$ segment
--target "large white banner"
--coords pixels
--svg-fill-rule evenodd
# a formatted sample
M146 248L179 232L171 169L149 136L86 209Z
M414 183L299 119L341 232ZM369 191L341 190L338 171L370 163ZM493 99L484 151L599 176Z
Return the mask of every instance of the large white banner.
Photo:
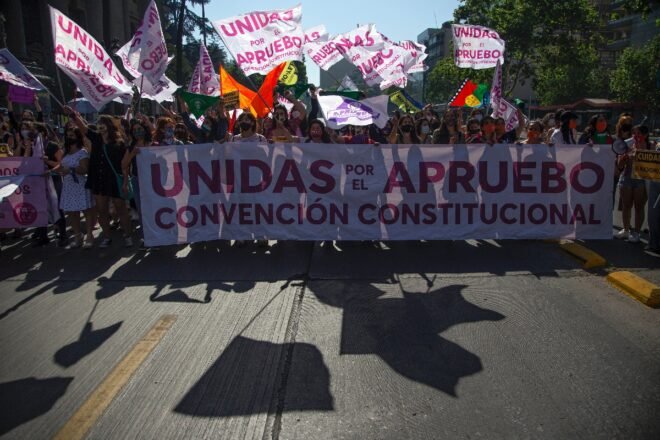
M152 83L158 81L164 74L168 65L168 54L167 47L163 33L158 9L155 0L151 0L146 10L142 21L138 27L133 37L121 50L128 49L120 55L125 65L128 63L132 68L128 71L135 77L142 75ZM135 75L135 71L140 73Z
M11 53L8 49L4 48L0 50L0 81L5 81L13 85L35 90L43 90L47 88L17 59Z
M463 68L483 69L495 67L498 60L503 64L504 60L505 43L496 31L482 26L470 25L452 24L454 51L454 57L456 66Z
M373 97L358 101L346 97L335 95L318 96L319 106L329 128L333 129L337 129L347 125L364 126L374 124L381 128L385 127L389 118L387 111L389 99L389 95L382 95Z
M220 91L219 78L216 73L210 56L204 44L200 44L199 56L199 60L192 75L188 88L188 92L210 96L220 96Z
M246 14L212 22L214 27L221 37L225 45L235 58L238 65L247 76L256 73L265 75L281 63L288 61L302 61L305 36L301 25L302 11L302 6L298 5L289 9L250 12Z
M579 147L549 147L545 145L451 145L379 145L275 144L226 143L183 146L143 148L138 156L138 163L145 244L153 246L221 239L346 240L536 239L558 238L611 239L613 154L609 146Z
M58 10L49 6L55 50L55 62L73 81L83 95L98 111L107 103L117 97L130 100L132 93L132 88L130 83L122 74L115 65L112 59L105 50L90 34Z

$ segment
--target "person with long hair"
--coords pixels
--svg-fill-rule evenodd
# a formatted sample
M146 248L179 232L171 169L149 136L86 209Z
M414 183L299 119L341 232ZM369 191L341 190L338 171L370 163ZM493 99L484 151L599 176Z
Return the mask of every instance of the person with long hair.
M271 130L271 136L267 139L276 142L293 142L295 139L290 129L288 114L287 108L280 104L274 105L273 111L275 127Z
M89 166L89 153L84 147L84 138L79 128L70 126L66 128L64 142L64 155L60 165L56 170L62 177L63 182L60 203L60 209L65 212L73 233L73 239L68 248L80 248L89 249L94 245L93 228L95 223L94 208L94 199L90 190L86 188L87 174ZM80 215L82 211L85 217L85 237L84 242L81 228Z
M485 116L481 121L481 132L479 142L472 142L475 143L482 143L491 145L491 146L497 143L496 125L496 121L493 117L489 116Z
M587 126L578 141L578 144L587 144L591 145L598 144L607 144L611 145L613 143L613 139L609 132L607 117L603 114L599 114L591 117Z
M448 109L443 116L440 127L433 132L432 139L432 144L460 144L465 143L465 137L460 126L461 125L459 116L460 114L460 110Z
M614 238L625 239L632 243L638 243L640 240L640 231L644 221L645 211L645 205L647 200L646 185L644 179L637 179L632 177L632 169L634 157L637 151L650 149L651 145L649 137L649 130L647 126L642 125L633 126L633 143L629 151L619 156L623 165L623 170L620 175L619 182L620 195L622 203L622 215L623 229L616 234ZM633 230L631 227L631 220L633 208L635 212L635 226Z
M309 129L309 135L305 142L306 143L328 143L326 144L334 143L331 138L326 129L325 124L321 120L317 119L313 119L308 123Z
M556 129L551 137L550 146L576 145L577 143L575 133L577 126L578 115L570 111L566 111L561 114L561 125L559 129Z
M407 114L400 117L399 119L396 115L393 119L392 130L389 136L389 144L418 144L420 141L414 129L415 125L413 117Z
M527 139L521 142L521 144L531 144L529 145L544 144L543 135L543 123L539 120L530 121L527 127Z
M152 146L182 145L181 141L175 137L175 122L172 118L165 116L157 118L155 131L153 134L153 139Z
M124 236L124 246L133 247L131 222L126 201L122 197L119 181L122 168L121 163L126 151L126 141L118 123L112 116L106 115L99 116L96 126L96 131L91 130L80 116L69 107L65 105L64 110L72 119L83 135L89 139L90 157L86 187L91 190L95 200L99 223L102 229L102 239L99 247L104 248L109 247L112 242L110 231L110 202L113 206L119 217Z

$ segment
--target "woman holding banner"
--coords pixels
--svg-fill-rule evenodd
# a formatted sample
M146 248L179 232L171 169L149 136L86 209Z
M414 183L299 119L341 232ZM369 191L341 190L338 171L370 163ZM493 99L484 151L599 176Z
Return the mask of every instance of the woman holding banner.
M90 189L94 196L97 209L99 223L102 229L102 240L99 247L104 248L109 247L112 242L110 235L110 217L109 206L111 202L119 216L124 236L124 245L131 248L133 244L131 236L132 229L126 201L121 197L120 178L121 162L125 154L126 148L123 134L114 118L108 115L101 115L96 123L97 131L90 130L81 116L66 105L63 109L65 113L70 116L83 135L89 139L91 145L90 160L86 188Z

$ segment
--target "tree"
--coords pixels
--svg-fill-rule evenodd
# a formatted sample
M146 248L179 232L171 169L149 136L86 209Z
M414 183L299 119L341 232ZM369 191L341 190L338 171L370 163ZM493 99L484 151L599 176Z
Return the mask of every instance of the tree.
M460 5L454 12L455 21L482 25L496 30L506 43L503 86L503 93L508 96L515 86L525 78L538 76L551 79L552 71L564 71L572 75L568 66L575 61L574 54L583 44L594 48L599 35L597 31L598 16L595 9L588 0L575 0L569 3L552 0L461 0ZM581 86L577 90L584 90L587 76L571 78Z
M184 55L184 46L196 43L198 48L199 44L196 32L200 32L205 29L210 42L207 38L207 44L211 45L218 42L218 38L208 19L204 19L192 11L187 5L191 6L204 4L208 4L210 0L158 0L157 2L162 15L163 30L168 46L168 52L172 53L173 47L175 55L174 66L168 69L169 75L173 76L178 84L184 83L190 76L198 58L198 52L190 59Z
M660 35L656 35L650 42L639 48L626 48L617 62L616 67L611 76L610 87L616 99L623 102L630 102L645 103L646 110L652 115L657 114L660 108L660 65Z

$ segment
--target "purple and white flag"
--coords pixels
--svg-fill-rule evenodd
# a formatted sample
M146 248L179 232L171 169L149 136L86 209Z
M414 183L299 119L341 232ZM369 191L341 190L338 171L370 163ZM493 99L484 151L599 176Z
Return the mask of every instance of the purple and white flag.
M502 117L505 121L505 130L509 131L519 126L520 122L518 115L518 108L512 104L503 99L499 99L498 107L493 107L494 109L493 113L490 115L494 118Z
M105 50L92 36L76 23L53 7L49 7L55 48L55 63L66 74L71 78L85 98L98 110L109 102L118 97L130 99L132 95L132 88L130 83L122 74L116 66L110 56Z
M502 66L499 60L498 61L494 73L490 93L491 106L495 111L499 111L499 104L502 97Z
M212 23L227 48L235 58L238 65L247 76L256 73L265 75L281 63L288 61L302 61L305 36L301 25L302 13L302 6L298 5L292 8L277 10L257 11L221 20L217 20Z
M218 77L216 73L210 56L206 47L200 43L199 60L192 75L188 88L188 92L210 96L219 96L220 92L220 87Z
M318 96L319 105L329 128L336 129L346 125L363 126L374 124L381 128L385 127L389 118L387 110L389 99L389 95L382 95L369 98L359 101L345 97L334 95Z
M15 86L36 90L45 90L46 88L19 60L15 58L8 49L4 48L0 50L0 81L5 81Z
M169 61L167 47L162 30L160 18L157 6L155 0L151 0L145 12L144 17L132 39L116 53L121 57L125 67L134 77L143 75L152 82L156 81L164 75Z
M502 63L504 62L505 43L496 31L482 26L462 24L453 24L452 26L454 49L454 57L456 66L463 68L483 69L495 67L498 60Z

